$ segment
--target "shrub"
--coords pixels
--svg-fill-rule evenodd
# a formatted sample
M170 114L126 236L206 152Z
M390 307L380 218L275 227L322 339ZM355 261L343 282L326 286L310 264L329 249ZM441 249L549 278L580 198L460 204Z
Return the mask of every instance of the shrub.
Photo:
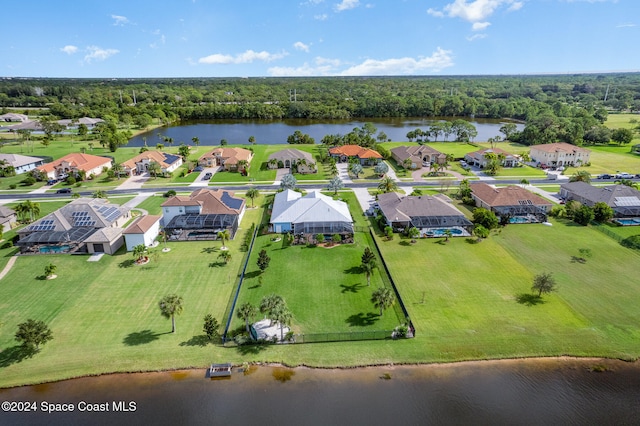
M620 243L625 247L633 249L640 250L640 235L636 235L623 239Z
M76 182L76 178L73 176L68 176L66 180L66 183L69 185L74 185Z
M13 184L9 185L9 188L12 189L16 189L17 187L17 185L16 184Z
M168 198L176 195L176 191L174 190L169 190L163 194L163 197Z
M28 176L20 182L26 186L30 186L35 184L36 183L36 179L32 176Z

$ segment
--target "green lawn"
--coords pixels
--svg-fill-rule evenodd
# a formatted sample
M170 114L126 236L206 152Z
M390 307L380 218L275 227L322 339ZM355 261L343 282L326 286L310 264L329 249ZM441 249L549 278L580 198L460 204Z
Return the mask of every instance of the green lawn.
M579 170L586 170L593 175L604 173L613 173L620 171L631 173L640 173L640 156L630 153L630 146L607 145L609 146L590 146L587 148L591 150L591 166L576 168L570 167L563 173L566 175L571 175L575 173Z

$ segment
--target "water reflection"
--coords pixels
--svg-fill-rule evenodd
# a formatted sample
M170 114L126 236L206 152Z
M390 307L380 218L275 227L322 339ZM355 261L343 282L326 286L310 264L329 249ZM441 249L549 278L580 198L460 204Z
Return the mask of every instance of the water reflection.
M479 362L437 366L408 366L337 370L252 366L247 373L234 372L230 381L212 381L204 378L204 369L159 373L146 373L85 378L56 383L0 391L0 400L75 404L76 409L80 403L107 404L109 412L89 412L76 410L70 413L0 413L0 424L155 424L298 425L457 424L555 425L560 424L637 424L640 417L640 364L615 361L581 361L573 359L543 359L533 361ZM121 411L133 401L136 411ZM596 365L603 365L606 371L594 372Z

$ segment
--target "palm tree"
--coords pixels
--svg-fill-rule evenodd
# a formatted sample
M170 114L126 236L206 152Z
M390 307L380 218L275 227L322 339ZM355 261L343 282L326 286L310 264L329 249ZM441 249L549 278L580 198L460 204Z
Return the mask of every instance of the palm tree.
M246 191L246 196L251 199L252 203L252 207L254 207L254 200L259 194L259 190L256 188L252 188L254 187L250 188Z
M200 141L198 137L192 137L192 139L191 139L194 144L194 145L199 146Z
M412 242L415 242L415 238L416 238L420 235L420 231L414 226L412 226L407 230L407 234L412 240Z
M330 181L328 185L328 189L334 191L334 195L336 195L338 190L342 189L344 186L343 182L338 176L334 176Z
M255 145L256 144L256 140L254 136L250 136L248 139L248 141L251 145Z
M227 248L224 243L230 239L230 234L228 229L224 229L226 230L220 231L217 234L217 238L221 239L222 240L222 244L221 249L223 250L227 250Z
M257 314L257 310L255 306L248 302L246 302L240 306L237 311L237 317L245 321L245 324L247 333L250 333L249 324L252 318Z
M408 169L410 169L412 166L412 160L410 158L406 158L402 163L403 168Z
M520 184L522 184L523 188L527 186L530 182L525 178L524 178L520 180Z
M385 193L393 192L397 190L398 186L395 180L389 176L385 176L382 180L381 178L380 184L378 185L378 189Z
M371 300L375 307L380 308L380 316L382 316L384 310L394 305L395 301L395 296L392 291L388 288L380 287L372 293Z
M337 176L339 173L339 171L335 162L334 160L330 165L330 170L329 172L331 176Z
M14 209L18 215L22 218L23 221L29 220L29 222L33 222L33 221L40 213L40 207L38 203L34 203L29 200L27 200L15 206Z
M221 259L226 265L231 260L232 256L229 251L223 251L218 255L218 259Z
M569 182L576 182L581 181L586 183L590 183L591 179L591 175L588 171L584 170L581 170L571 176L569 180Z
M450 237L452 236L452 231L449 229L445 229L443 233L444 233L445 237L445 242L448 242Z
M157 178L157 175L162 171L161 167L159 163L155 161L151 161L147 166L147 170L152 177Z
M356 162L355 162L351 164L350 169L351 172L355 177L357 180L360 174L364 172L362 165Z
M124 169L124 168L123 164L119 163L115 163L112 167L111 171L112 170L114 175L117 179L118 181L120 178L120 171L121 173Z
M107 198L107 194L106 191L102 190L97 190L92 193L92 197L95 198L101 198L105 199Z
M377 268L377 264L375 260L375 259L365 262L363 261L360 266L361 270L365 273L367 281L367 286L370 286L370 280L374 269Z
M159 307L161 312L161 315L167 318L170 318L172 322L172 333L175 333L176 329L175 322L175 316L180 315L183 311L183 298L175 294L164 296L159 303Z
M238 172L248 174L248 166L249 162L246 160L239 160L237 164L237 170Z
M133 256L139 264L140 263L144 260L144 258L148 253L148 247L143 244L139 244L133 247Z
M293 315L284 302L283 303L275 307L272 313L272 319L276 321L280 325L281 339L279 340L284 341L283 329L285 325L289 325L293 319Z
M285 304L285 303L281 296L275 294L271 294L263 297L260 303L259 309L261 313L265 314L265 318L268 317L272 320L273 314L278 307Z

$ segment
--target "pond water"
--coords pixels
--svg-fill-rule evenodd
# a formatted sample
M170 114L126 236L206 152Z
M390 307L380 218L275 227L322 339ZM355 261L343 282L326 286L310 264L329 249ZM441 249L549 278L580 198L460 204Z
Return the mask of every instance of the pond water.
M173 138L173 145L178 146L182 143L191 146L193 137L198 137L201 145L219 145L222 139L226 139L229 144L249 144L248 140L250 136L254 136L257 144L286 144L287 137L291 135L297 130L310 135L319 144L324 136L331 134L346 134L350 132L356 127L360 127L366 122L372 122L377 129L376 135L383 130L392 141L407 141L406 134L410 131L419 128L426 131L430 124L438 120L418 118L387 118L381 119L341 121L337 120L327 121L317 121L298 119L275 121L243 120L228 120L185 122L152 130L136 136L129 141L128 146L137 147L143 146L145 137L148 146L154 147L159 143L165 144L163 137ZM506 121L483 119L475 119L469 121L476 126L478 132L477 141L486 141L489 137L504 136L498 131ZM521 124L517 124L518 131L525 127Z
M234 371L230 380L214 381L205 378L205 369L156 373L145 373L84 378L55 383L0 390L0 400L37 403L37 411L26 413L0 412L0 424L58 425L79 424L127 424L300 425L386 425L469 424L542 425L575 424L581 425L638 424L640 417L640 364L606 360L542 359L478 362L431 366L382 367L344 370L291 369L265 366L253 367L248 375ZM52 407L44 404L72 404L74 412L43 413L42 408ZM605 365L607 372L592 372L594 365ZM85 411L88 406L109 411L99 412Z

